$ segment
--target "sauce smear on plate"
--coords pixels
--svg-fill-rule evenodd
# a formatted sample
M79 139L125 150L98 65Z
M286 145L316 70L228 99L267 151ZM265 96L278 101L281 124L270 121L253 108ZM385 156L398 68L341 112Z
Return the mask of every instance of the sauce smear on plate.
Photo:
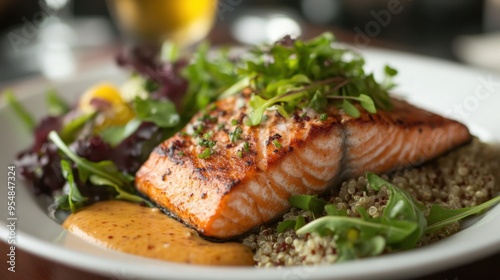
M250 248L237 243L216 243L205 240L194 230L169 217L156 208L148 208L133 203L121 201L106 201L93 204L69 216L64 223L64 227L77 236L97 245L127 253L158 259L176 262L206 265L254 265L253 254Z

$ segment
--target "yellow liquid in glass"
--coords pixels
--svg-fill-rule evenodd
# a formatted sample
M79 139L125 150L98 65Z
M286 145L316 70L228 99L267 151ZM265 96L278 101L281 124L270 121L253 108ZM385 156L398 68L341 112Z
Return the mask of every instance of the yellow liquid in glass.
M160 43L167 40L183 46L189 45L204 38L211 29L217 6L217 0L113 0L109 2L117 18L125 32L141 41L145 41L149 43Z

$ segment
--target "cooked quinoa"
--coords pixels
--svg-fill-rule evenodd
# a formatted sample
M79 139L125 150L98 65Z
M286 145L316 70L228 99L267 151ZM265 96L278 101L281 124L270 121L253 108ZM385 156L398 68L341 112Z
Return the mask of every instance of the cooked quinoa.
M471 143L445 155L422 166L398 171L380 176L384 179L400 188L405 189L417 200L429 208L434 204L453 209L478 205L500 194L500 174L500 148L481 142L475 138ZM298 237L293 230L288 230L282 233L277 233L275 224L261 227L258 233L252 234L243 239L243 243L255 250L254 259L259 267L323 264L336 263L336 251L335 240L330 236L320 236L316 234L309 234ZM335 204L339 210L346 209L349 216L357 216L355 208L361 205L373 218L381 214L389 197L387 190L383 188L378 192L369 188L365 176L343 182L340 188L332 191L326 199ZM451 235L459 230L459 224L455 223L431 234L424 235L416 246L423 246ZM283 216L283 220L296 218L299 214L309 219L308 212L293 208Z

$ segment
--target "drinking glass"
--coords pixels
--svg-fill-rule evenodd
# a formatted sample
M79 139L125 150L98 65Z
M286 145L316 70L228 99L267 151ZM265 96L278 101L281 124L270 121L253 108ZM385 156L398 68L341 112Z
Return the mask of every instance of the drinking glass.
M154 45L159 45L165 41L168 41L182 47L186 47L195 43L203 39L208 33L212 27L217 7L217 0L108 0L108 5L120 29L126 37L136 43Z

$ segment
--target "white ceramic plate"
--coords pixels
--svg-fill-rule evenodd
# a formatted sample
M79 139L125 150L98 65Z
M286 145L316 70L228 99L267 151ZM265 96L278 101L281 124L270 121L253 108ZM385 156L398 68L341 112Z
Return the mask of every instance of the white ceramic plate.
M59 224L48 218L44 209L25 187L18 180L16 200L17 224L17 246L40 256L83 269L121 279L154 278L175 279L347 279L401 277L408 278L449 268L500 251L500 204L484 215L468 222L462 231L444 240L427 247L410 251L347 263L325 266L303 267L273 269L208 267L182 265L138 257L100 248L87 243L64 231ZM486 141L500 143L500 116L498 109L500 102L500 76L444 62L407 54L377 50L364 50L369 68L379 70L387 63L399 70L397 92L416 104L466 123L474 133ZM1 196L6 198L6 166L10 164L18 151L27 147L32 142L32 136L21 128L20 122L11 116L11 111L3 102L0 106L0 126L2 133L0 149L2 170ZM122 81L127 75L108 63L80 74L76 77L53 85L70 100L75 100L84 89L101 80ZM41 82L30 82L14 87L23 104L39 118L45 113L43 92L51 85ZM2 203L0 214L0 236L4 241L7 237L7 206Z

